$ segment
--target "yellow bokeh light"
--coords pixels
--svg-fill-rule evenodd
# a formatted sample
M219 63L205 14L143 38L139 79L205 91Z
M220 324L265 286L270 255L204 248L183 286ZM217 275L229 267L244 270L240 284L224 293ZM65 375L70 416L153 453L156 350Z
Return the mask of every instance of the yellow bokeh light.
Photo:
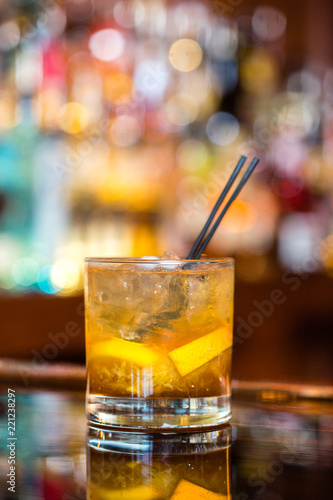
M171 97L166 104L165 111L167 117L170 122L176 125L181 126L185 126L194 121L197 115L198 111L198 106L195 100L190 96L186 94L178 94Z
M0 128L6 129L10 129L15 127L21 122L22 116L21 112L17 105L16 100L10 95L4 92L0 101L0 113L1 119L0 124Z
M189 72L195 70L201 63L203 54L200 46L195 40L189 39L180 39L175 42L172 45L169 52L169 60L172 66L177 70L183 72Z
M39 93L33 105L33 110L34 118L41 128L53 128L57 126L60 112L62 108L65 99L63 93L55 89L48 89Z
M256 48L250 53L248 57L244 59L240 66L240 81L243 88L249 93L257 96L270 95L275 89L279 79L279 68L277 62L270 52L260 48Z
M53 265L55 266L52 266L51 277L51 281L53 286L59 289L62 289L64 285L66 279L64 271L59 267L57 265Z
M76 262L66 259L59 259L52 268L51 277L52 284L56 287L61 289L63 293L70 292L76 289L79 283L80 279L80 270Z
M322 240L320 244L318 253L320 261L321 261L329 275L333 276L333 233Z
M90 119L90 115L89 111L86 107L79 103L75 102L69 102L62 107L60 111L59 118L59 125L62 130L68 133L73 134L79 133L86 129L89 124Z
M198 140L192 139L188 139L181 143L177 150L177 160L180 167L186 170L193 171L199 170L206 164L208 157L208 152L206 147L204 143Z

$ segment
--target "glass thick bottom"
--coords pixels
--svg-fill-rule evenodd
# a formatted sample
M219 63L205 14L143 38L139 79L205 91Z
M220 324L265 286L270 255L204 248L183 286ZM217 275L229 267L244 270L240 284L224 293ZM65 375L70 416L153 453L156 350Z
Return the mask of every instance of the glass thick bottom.
M207 429L195 431L159 433L160 432L139 432L109 429L95 424L89 424L87 432L87 443L90 449L96 450L100 453L105 452L128 454L149 454L148 462L154 456L203 454L224 450L230 447L232 434L232 429L230 424L226 424L213 429Z
M231 417L230 394L216 397L188 398L175 399L171 398L128 398L106 397L99 395L87 394L87 417L88 421L108 426L131 429L148 430L152 429L173 430L195 429L205 427L217 426L229 421Z

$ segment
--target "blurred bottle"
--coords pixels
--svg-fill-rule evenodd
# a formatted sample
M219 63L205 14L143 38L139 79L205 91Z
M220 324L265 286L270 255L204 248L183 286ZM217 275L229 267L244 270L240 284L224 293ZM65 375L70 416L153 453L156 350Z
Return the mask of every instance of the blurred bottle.
M13 268L17 260L23 257L31 242L31 233L33 221L32 204L32 189L33 177L32 158L38 137L31 114L31 101L28 97L17 102L12 124L6 129L2 127L0 138L0 221L1 261L5 264L0 266L0 288L11 289L18 284L12 274Z

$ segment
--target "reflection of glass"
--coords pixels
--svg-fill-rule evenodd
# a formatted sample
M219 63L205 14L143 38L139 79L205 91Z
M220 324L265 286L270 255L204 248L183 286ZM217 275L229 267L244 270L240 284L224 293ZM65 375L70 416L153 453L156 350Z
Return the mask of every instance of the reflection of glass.
M166 429L217 425L230 419L230 381L232 334L233 294L233 259L210 261L195 261L140 259L135 260L87 259L86 306L86 345L88 373L87 400L87 414L90 421L123 427L160 428Z
M87 500L147 499L171 500L184 499L231 500L230 453L231 427L228 425L218 430L199 433L173 434L166 435L158 434L144 434L108 431L94 426L89 426L87 440Z

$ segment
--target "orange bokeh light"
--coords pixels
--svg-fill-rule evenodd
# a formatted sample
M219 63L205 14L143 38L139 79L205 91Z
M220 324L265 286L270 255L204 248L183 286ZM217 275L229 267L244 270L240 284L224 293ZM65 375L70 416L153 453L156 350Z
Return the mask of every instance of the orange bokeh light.
M226 232L233 233L242 233L251 229L254 225L256 221L257 217L256 211L253 206L248 203L241 200L235 200L229 209L223 220L223 227Z
M132 98L133 86L133 79L128 75L120 72L110 74L105 78L104 83L104 94L107 100L117 105L122 104L129 102Z

